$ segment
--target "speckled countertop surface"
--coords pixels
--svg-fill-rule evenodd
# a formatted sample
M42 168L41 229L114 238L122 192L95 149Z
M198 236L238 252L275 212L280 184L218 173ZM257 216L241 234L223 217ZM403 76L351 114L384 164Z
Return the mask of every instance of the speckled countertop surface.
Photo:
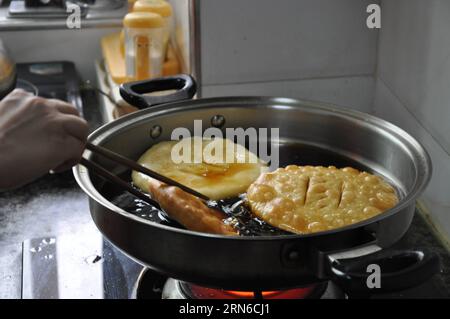
M61 174L47 175L32 183L16 190L0 193L0 298L20 298L21 294L22 259L22 242L27 239L49 236L74 235L90 232L98 232L90 216L87 197L78 186L70 170ZM83 93L84 112L92 131L100 125L100 115L98 111L98 102L94 93L89 91Z
M87 233L98 233L90 216L87 197L79 188L73 178L71 171L62 174L46 176L22 188L12 191L0 193L0 298L21 298L22 257L22 242L26 239L49 236L60 236L64 235L81 236ZM442 260L443 271L425 284L410 290L399 293L383 296L388 297L415 297L450 298L450 255L431 232L428 226L420 215L416 214L410 229L403 239L392 248L416 248L425 247L438 253ZM95 96L92 92L84 92L83 97L86 117L90 123L93 130L100 124L100 116L98 112L98 103Z

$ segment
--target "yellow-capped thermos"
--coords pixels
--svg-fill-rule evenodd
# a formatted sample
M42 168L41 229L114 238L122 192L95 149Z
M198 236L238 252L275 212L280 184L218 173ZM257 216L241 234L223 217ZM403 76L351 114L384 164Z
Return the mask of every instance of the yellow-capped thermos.
M150 12L131 12L126 15L123 22L124 26L124 30L126 75L129 80L141 80L161 76L162 70L162 66L164 62L164 41L165 23L163 18L158 14Z

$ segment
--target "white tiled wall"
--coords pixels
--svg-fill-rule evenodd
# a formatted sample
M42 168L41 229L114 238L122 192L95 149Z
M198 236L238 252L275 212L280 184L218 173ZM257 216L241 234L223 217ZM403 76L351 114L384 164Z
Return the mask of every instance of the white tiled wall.
M380 41L378 76L393 90L400 101L406 105L422 125L426 127L445 149L450 153L450 89L450 0L398 0L394 1L383 1L383 22Z
M450 1L440 0L382 0L382 25L379 43L379 52L374 109L374 113L402 127L422 142L431 155L434 166L434 172L432 180L422 199L433 218L435 224L450 236Z
M377 37L377 31L368 29L366 25L367 14L366 9L368 4L378 2L373 0L246 0L242 1L200 0L202 79L204 85L256 82L279 80L294 80L335 76L373 74L375 68Z
M370 112L373 101L374 87L375 82L374 78L371 74L370 76L349 76L333 78L305 79L306 80L283 81L252 83L217 85L210 85L202 87L202 97L251 95L266 96L278 96L283 97L298 98L329 103L366 112Z
M200 7L201 69L202 96L227 95L277 95L318 100L347 106L366 111L372 106L374 86L373 75L376 68L376 59L378 31L366 28L367 10L368 3L377 3L377 0L245 0L241 1L197 0L196 5Z

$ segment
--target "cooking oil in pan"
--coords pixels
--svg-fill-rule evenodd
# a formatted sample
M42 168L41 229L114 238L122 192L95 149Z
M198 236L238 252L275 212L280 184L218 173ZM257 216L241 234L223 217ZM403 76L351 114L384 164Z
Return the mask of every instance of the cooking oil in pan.
M281 168L290 164L299 165L328 166L332 165L339 168L349 166L361 170L372 172L369 168L354 160L321 148L304 144L294 143L284 143L279 145L280 163ZM259 219L254 217L244 203L244 194L239 197L219 201L216 205L217 208L223 211L230 216L229 220L239 232L242 236L257 236L284 235L290 233L272 226ZM157 223L182 228L184 227L167 218L164 212L157 208L147 203L124 191L112 184L106 183L101 191L105 197L115 205L136 216ZM118 177L131 182L129 171Z
M242 202L242 198L240 197L219 201L214 207L228 214L227 222L232 223L242 236L264 236L290 234L287 232L272 226L252 216L250 210ZM110 199L113 204L132 214L144 219L161 224L168 225L174 227L183 228L183 226L166 217L165 213L159 209L126 192L121 192Z

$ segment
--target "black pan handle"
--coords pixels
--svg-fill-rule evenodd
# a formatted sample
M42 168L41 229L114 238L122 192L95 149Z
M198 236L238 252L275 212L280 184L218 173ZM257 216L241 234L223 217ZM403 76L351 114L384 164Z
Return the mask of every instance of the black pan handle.
M124 83L120 87L120 93L123 99L130 104L140 109L142 109L156 105L190 99L195 95L197 87L196 83L192 76L185 74L180 74L178 75L158 78L147 80ZM176 90L175 92L163 95L145 95L149 93L161 91L167 91L169 90Z
M350 296L363 297L367 297L374 294L398 291L403 290L417 286L429 279L441 269L440 260L436 253L426 250L417 251L413 250L407 250L405 251L382 251L366 256L349 259L334 259L329 256L329 275L333 281L341 287ZM379 276L377 280L375 276L378 271Z

